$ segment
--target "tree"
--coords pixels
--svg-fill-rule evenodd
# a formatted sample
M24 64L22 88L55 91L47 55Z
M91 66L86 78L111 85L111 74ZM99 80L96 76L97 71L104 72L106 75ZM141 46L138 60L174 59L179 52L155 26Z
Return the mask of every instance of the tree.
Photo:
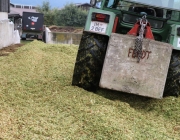
M55 8L51 9L51 7L49 1L43 1L43 4L42 5L37 7L37 10L39 13L43 13L44 15L44 24L47 25L55 25L55 21L57 21L55 19L58 11L59 10Z
M77 7L72 4L68 4L62 9L58 11L60 12L57 12L56 23L56 25L61 26L69 26L80 27L84 27L87 15L87 11L83 10L82 9Z
M43 4L42 5L37 7L37 11L41 13L46 13L50 11L51 9L51 7L49 1L43 1Z

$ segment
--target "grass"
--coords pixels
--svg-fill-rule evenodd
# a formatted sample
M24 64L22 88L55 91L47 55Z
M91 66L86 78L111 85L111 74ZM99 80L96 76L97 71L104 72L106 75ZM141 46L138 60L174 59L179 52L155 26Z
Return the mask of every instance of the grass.
M172 97L167 97L161 100L152 99L104 89L99 89L96 93L88 92L80 88L71 85L73 70L78 46L60 45L48 45L38 41L33 41L19 48L16 52L6 56L0 57L0 139L5 140L15 140L13 139L27 140L32 139L43 140L54 139L52 140L70 139L75 140L94 139L98 140L102 139L139 140L156 140L180 140L180 98Z

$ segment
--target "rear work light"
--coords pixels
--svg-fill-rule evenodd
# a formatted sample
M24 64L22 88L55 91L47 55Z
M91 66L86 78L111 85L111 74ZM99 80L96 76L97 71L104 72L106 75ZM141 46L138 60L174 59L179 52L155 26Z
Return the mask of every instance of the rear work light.
M92 19L90 20L94 21L98 21L102 22L109 23L109 21L110 15L99 13L92 13Z

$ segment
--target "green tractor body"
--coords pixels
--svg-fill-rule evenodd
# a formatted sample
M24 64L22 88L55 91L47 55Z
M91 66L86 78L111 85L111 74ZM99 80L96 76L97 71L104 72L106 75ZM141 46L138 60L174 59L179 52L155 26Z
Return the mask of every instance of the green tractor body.
M167 95L178 96L180 89L180 31L180 0L136 0L103 0L99 1L95 0L91 0L92 9L90 8L85 27L79 47L74 70L72 85L78 86L90 91L96 91L98 87L120 91L126 93L130 93L155 98L161 98Z

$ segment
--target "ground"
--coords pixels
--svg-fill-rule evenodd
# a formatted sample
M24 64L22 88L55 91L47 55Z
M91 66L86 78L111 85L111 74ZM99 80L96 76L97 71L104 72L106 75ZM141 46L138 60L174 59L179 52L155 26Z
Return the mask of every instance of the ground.
M1 49L0 50L0 57L3 56L7 56L9 53L14 52L20 47L24 45L25 44L19 43L21 44L16 44L8 46L9 47L5 47Z
M20 51L15 51L16 55L10 55L7 57L0 57L0 140L6 140L51 139L70 139L74 140L83 139L116 139L129 140L134 139L147 140L180 140L180 98L172 97L167 97L160 100L143 97L104 89L100 89L95 93L90 92L76 86L71 85L72 78L78 47L61 44L47 44L35 40L31 43L27 43ZM27 42L21 42L23 44Z

